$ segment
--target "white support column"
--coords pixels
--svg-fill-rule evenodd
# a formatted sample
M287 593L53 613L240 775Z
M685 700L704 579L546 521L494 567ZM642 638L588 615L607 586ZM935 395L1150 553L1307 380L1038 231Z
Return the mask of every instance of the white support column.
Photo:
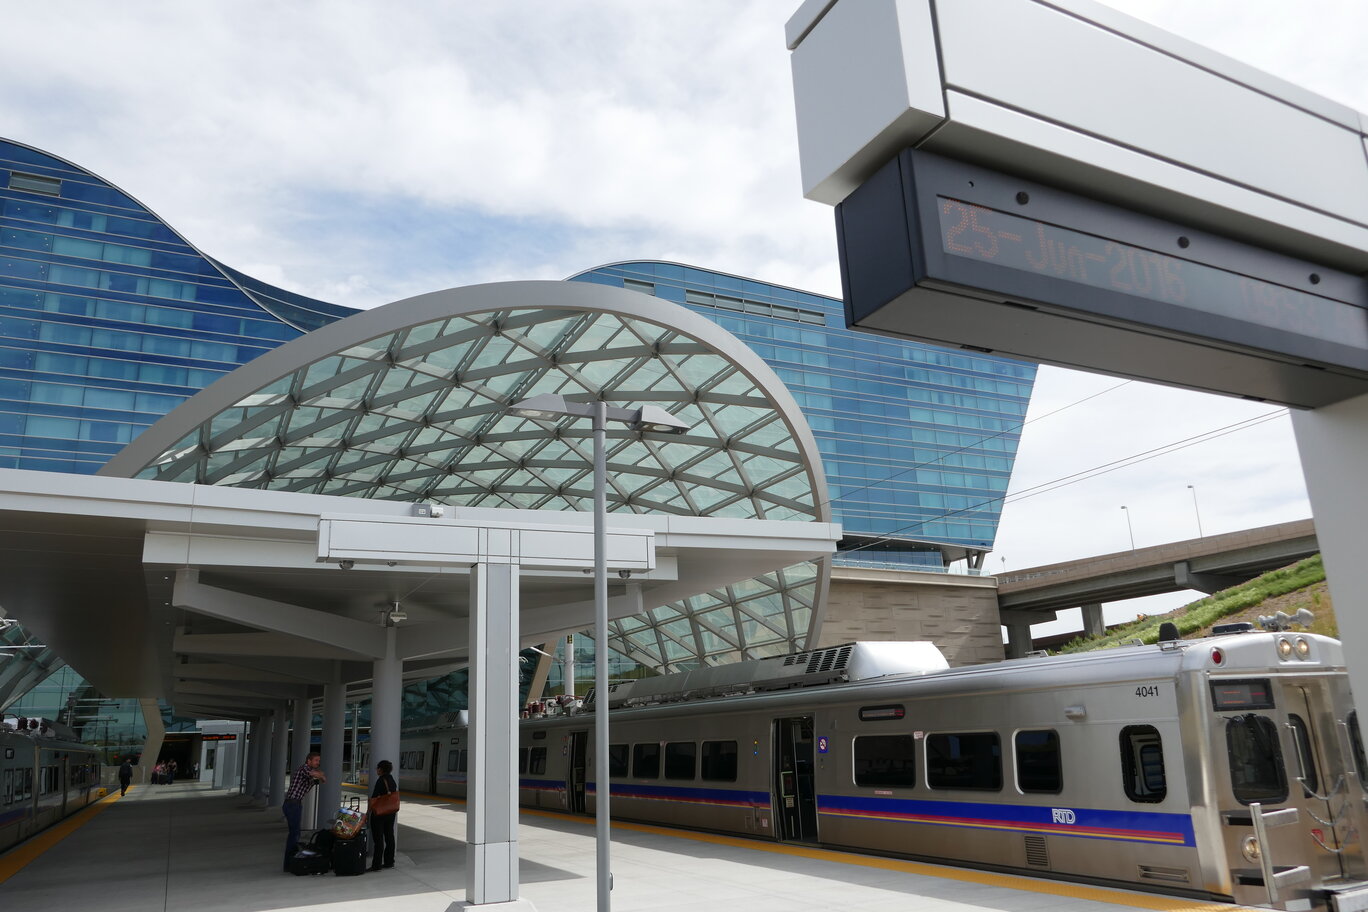
M396 655L397 628L392 626L385 629L386 639L384 656L374 661L371 712L369 773L379 760L389 760L398 771L401 726L402 682L402 661Z
M1343 645L1356 706L1361 710L1368 708L1368 662L1362 658L1368 650L1368 562L1363 560L1364 517L1368 515L1368 486L1364 480L1364 454L1368 452L1368 396L1361 396L1312 411L1290 410L1299 452L1341 641Z
M341 803L342 757L345 734L345 685L341 679L340 663L335 663L332 680L325 684L324 691L321 754L321 768L327 780L316 789L319 793L316 826L323 826L335 813Z
M269 784L269 793L268 806L277 807L282 804L288 779L288 759L289 739L287 705L282 703L273 713L273 733L268 780Z
M294 770L304 763L310 750L312 734L312 698L306 695L302 695L293 701L293 725L290 770Z
M511 563L481 563L474 567L471 578L470 621L470 783L467 800L467 901L473 905L518 901L518 871L516 787L518 618L518 567Z

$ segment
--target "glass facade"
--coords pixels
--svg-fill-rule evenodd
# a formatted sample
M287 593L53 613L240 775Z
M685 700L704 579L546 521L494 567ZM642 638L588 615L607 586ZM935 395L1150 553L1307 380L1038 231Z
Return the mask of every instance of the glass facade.
M1035 375L1033 364L859 333L845 328L842 301L801 291L673 263L629 262L603 266L575 276L570 280L624 287L689 307L740 338L776 371L803 410L822 453L835 522L842 523L846 537L842 561L941 567L943 557L987 552L992 547Z
M254 282L248 291L139 203L91 173L24 145L0 140L0 467L93 474L127 442L183 401L229 371L309 329L354 312L348 309L310 300Z

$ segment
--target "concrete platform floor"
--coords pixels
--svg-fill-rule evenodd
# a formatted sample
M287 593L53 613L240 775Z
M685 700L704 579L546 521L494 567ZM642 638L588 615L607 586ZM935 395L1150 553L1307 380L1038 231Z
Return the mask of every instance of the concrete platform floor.
M215 790L192 782L134 789L121 799L117 794L0 857L0 908L7 912L54 912L77 909L105 912L265 912L277 910L446 912L464 907L465 815L463 803L406 796L399 820L399 851L395 868L357 877L295 877L279 871L286 828L278 810L246 807L236 791ZM619 912L789 912L813 909L847 912L990 910L1004 912L1096 912L1138 908L1166 912L1232 912L1232 906L744 840L630 824L613 825L614 911ZM542 912L595 910L593 820L524 811L520 831L522 897Z

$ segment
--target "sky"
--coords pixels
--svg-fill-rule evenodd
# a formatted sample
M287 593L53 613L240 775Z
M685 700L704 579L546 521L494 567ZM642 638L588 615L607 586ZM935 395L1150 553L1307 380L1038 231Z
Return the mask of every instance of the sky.
M836 296L841 295L831 208L802 199L785 24L799 0L520 0L516 2L297 0L293 2L149 0L53 0L8 6L0 70L0 133L87 167L148 205L202 251L260 279L315 297L363 309L439 288L513 279L558 279L607 262L639 258L679 261ZM1277 407L1052 368L1041 368L989 571L1000 572L1150 545L1310 516L1290 421ZM1109 0L1108 5L1360 110L1368 110L1368 75L1362 66L1362 36L1368 33L1368 3L1347 0ZM1188 594L1109 605L1108 620L1182 604Z

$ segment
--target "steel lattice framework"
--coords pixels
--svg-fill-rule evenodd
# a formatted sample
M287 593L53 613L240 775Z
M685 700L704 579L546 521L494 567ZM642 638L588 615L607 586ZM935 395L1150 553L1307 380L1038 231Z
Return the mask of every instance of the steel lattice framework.
M829 520L820 462L806 422L776 376L744 344L686 309L627 291L571 283L523 282L438 292L359 314L310 334L257 359L190 400L120 453L103 473L151 479L479 507L590 511L592 507L592 440L588 422L523 418L508 413L510 404L537 394L554 393L626 405L659 404L691 426L687 433L663 439L616 427L608 432L608 511L780 520ZM785 653L806 648L827 578L824 564L805 563L612 623L611 646L636 661L661 670Z

